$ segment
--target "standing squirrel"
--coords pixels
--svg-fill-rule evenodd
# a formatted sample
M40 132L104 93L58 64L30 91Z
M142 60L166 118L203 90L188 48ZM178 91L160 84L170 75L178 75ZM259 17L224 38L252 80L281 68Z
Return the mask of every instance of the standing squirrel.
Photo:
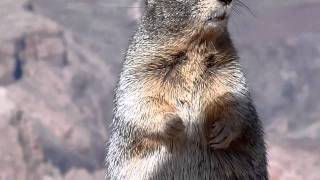
M227 25L233 0L146 0L146 8L137 31L128 50L116 91L114 120L107 153L108 175L111 180L268 180L266 152L263 129L252 102L245 78L240 65L237 53L228 34Z

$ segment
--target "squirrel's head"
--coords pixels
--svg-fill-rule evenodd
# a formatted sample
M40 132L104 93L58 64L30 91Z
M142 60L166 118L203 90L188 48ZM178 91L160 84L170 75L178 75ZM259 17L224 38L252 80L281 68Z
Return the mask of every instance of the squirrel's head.
M221 32L226 31L227 24L229 17L231 9L232 4L232 0L145 0L146 4L146 9L144 15L142 19L142 24L146 30L155 35L159 34L174 35L181 33L192 32L198 32L216 34L221 34Z

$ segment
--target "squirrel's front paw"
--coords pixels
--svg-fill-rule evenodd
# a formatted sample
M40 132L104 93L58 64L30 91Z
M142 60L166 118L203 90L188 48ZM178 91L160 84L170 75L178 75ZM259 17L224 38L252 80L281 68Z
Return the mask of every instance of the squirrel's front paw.
M217 121L219 122L212 123L209 128L209 132L208 136L209 140L208 141L211 148L216 149L224 149L228 148L230 144L238 134L235 129L236 128L232 128L232 124L229 123L225 121Z
M169 113L164 116L164 123L162 127L161 128L161 133L164 138L168 140L171 140L178 139L184 132L185 127L183 122L181 118L177 115L175 114Z

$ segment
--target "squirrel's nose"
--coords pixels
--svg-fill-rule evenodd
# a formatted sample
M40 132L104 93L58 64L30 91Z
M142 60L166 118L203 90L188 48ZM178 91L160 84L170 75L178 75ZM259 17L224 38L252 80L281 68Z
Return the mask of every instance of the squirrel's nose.
M226 3L224 4L228 5L233 1L231 0L218 0L221 2Z

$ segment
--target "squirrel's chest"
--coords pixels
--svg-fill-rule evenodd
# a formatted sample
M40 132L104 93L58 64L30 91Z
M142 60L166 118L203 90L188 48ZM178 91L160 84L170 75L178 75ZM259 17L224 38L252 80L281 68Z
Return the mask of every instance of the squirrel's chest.
M182 88L186 90L190 90L194 89L203 84L207 83L208 78L212 78L213 77L210 71L212 68L211 64L215 61L209 53L204 54L204 53L187 52L189 53L181 53L174 56L171 61L162 62L164 63L162 73L158 73L160 74L160 79L163 84L167 84L169 86L173 86L178 88Z
M149 96L158 97L165 100L170 104L174 105L177 107L181 107L181 112L186 110L190 114L197 114L195 112L200 112L209 102L211 98L212 101L216 97L230 91L230 87L223 83L230 79L228 73L220 73L224 70L222 61L216 58L216 57L213 51L196 50L185 53L182 52L171 56L164 59L158 58L147 65L147 70L143 77L147 77L143 83L138 83L143 84L142 89L146 89L143 92Z
M165 96L167 95L173 97L184 96L188 96L188 100L198 93L203 94L202 92L207 90L209 86L210 87L216 86L215 80L219 75L216 69L221 68L217 66L220 64L215 56L214 51L197 49L185 52L181 52L162 58L158 57L152 60L152 62L145 64L142 72L145 80L144 84L151 88L147 89L151 91L155 91Z
M198 112L202 107L203 103L202 101L207 97L208 93L212 93L212 88L217 85L214 81L215 76L212 72L214 60L211 54L206 54L196 53L192 53L188 53L183 56L179 56L175 63L168 65L166 71L160 76L161 88L163 93L163 97L167 97L172 100L180 107L184 106L183 107L183 111L194 112Z

